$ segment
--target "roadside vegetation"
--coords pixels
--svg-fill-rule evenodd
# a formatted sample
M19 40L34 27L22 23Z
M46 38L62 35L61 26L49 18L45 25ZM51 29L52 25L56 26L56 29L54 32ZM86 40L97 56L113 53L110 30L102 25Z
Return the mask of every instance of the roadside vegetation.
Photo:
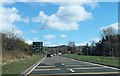
M40 54L35 54L31 56L31 57L27 59L21 60L14 62L9 63L11 64L6 64L2 66L2 70L3 76L7 76L11 75L11 76L15 75L15 76L22 73L24 71L32 65L44 57L44 55L43 54L39 55Z
M2 74L7 74L6 76L8 76L8 74L13 74L12 76L14 75L17 76L14 74L21 74L21 72L22 72L26 69L28 68L33 64L39 60L44 57L44 54L40 52L33 52L32 47L32 45L30 45L27 43L26 43L25 39L21 38L14 30L15 29L11 29L11 31L5 31L1 32L2 36Z
M25 40L15 33L14 29L11 29L11 31L6 31L2 32L2 63L3 65L6 64L16 61L23 59L30 58L28 57L32 56L33 52L32 51L32 45L27 45L29 44L25 43Z
M119 67L119 63L118 65L119 62L120 57L119 59L119 57L115 57L105 56L86 56L82 55L68 54L63 54L62 56L73 59L78 60L86 61L91 62L103 64L116 67Z

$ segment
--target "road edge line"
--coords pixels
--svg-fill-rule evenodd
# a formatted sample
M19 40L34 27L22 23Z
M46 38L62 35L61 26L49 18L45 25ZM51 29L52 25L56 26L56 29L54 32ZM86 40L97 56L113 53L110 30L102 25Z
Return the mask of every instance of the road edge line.
M30 67L24 74L24 76L28 76L37 66L45 60L46 56L45 57L41 59Z

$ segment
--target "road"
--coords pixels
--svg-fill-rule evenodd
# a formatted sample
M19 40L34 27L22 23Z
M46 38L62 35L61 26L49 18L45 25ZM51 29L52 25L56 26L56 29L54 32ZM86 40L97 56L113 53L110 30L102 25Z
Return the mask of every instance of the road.
M30 72L29 76L72 76L70 75L79 76L120 76L119 70L120 72L120 70L116 68L105 66L97 64L95 64L87 62L79 61L63 57L59 56L54 56L52 57L48 57L46 58L40 63Z

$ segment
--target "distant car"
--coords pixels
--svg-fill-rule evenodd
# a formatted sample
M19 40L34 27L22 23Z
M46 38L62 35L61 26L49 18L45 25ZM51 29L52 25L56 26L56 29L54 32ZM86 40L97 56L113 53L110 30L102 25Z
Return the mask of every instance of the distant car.
M54 54L51 54L51 58L53 55Z
M59 53L59 55L62 55L62 53Z
M47 54L47 57L51 57L51 54Z

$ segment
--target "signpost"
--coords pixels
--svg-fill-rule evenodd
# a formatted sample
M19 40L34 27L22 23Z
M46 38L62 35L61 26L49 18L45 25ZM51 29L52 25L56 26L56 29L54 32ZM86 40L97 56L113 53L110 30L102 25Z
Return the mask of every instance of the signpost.
M33 51L36 52L42 52L43 50L43 42L33 42Z

